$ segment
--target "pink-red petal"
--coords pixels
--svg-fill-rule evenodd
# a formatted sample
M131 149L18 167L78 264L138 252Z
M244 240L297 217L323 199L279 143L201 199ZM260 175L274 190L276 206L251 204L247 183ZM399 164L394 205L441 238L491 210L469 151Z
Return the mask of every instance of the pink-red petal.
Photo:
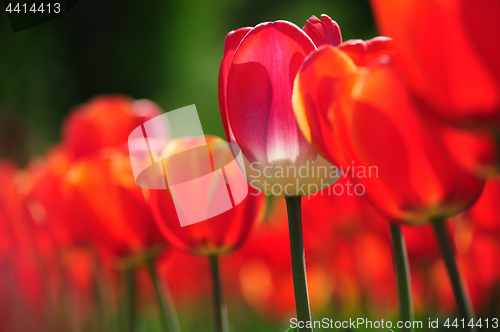
M313 15L310 19L307 20L306 24L303 28L303 30L313 41L317 47L324 45L328 45L337 46L342 43L342 38L340 29L339 25L326 14L322 14L320 19Z
M263 162L284 161L295 162L298 157L307 158L315 154L300 132L296 122L292 107L291 101L293 82L300 66L307 55L315 49L313 42L302 30L292 23L281 21L259 24L247 34L240 44L234 56L228 77L227 90L227 101L226 105L229 119L234 135L245 156L252 161L259 160Z
M228 120L226 106L226 99L227 79L232 61L235 53L241 41L252 28L248 27L245 27L228 33L225 39L224 46L224 51L219 73L219 83L218 93L220 112L226 136L227 142L234 142L234 137Z

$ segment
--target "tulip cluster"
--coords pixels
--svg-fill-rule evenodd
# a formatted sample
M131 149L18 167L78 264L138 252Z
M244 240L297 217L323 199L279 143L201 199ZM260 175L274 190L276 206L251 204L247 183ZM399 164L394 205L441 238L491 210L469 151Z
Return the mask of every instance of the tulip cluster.
M13 331L139 331L143 318L152 316L161 331L179 332L188 325L176 315L199 305L203 313L212 295L215 332L229 331L226 303L241 304L241 300L263 317L281 322L296 317L300 323L297 332L313 331L312 314L348 319L366 315L374 318L412 320L416 317L458 315L465 323L463 330L473 331L484 318L498 315L500 269L494 264L500 260L498 147L500 108L500 48L491 41L490 34L499 35L500 4L495 1L409 1L371 0L381 36L368 40L343 40L339 25L328 16L311 17L302 29L288 21L269 22L233 31L226 36L219 76L219 107L227 141L213 136L175 138L156 148L164 170L173 168L171 156L190 150L189 163L178 169L187 180L206 175L202 165L209 158L211 166L228 164L236 150L222 149L223 144L240 147L248 182L248 195L226 212L190 225L181 225L179 213L198 215L196 211L179 211L174 190L141 188L134 177L133 158L127 149L131 133L164 112L154 102L117 95L99 96L72 110L62 127L62 142L21 170L7 160L0 162L0 330ZM188 194L207 204L197 207L202 211L214 203L215 181ZM152 181L170 181L164 173Z

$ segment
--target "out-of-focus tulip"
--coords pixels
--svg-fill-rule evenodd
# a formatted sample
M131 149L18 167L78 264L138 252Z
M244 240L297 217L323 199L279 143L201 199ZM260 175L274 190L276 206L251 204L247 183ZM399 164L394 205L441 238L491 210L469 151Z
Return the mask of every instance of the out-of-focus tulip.
M101 154L78 162L72 165L68 175L68 179L73 198L76 203L76 212L80 217L77 221L85 223L89 236L103 256L126 259L124 263L138 262L135 259L145 259L148 255L159 251L164 245L164 240L154 222L148 206L145 201L142 190L135 183L128 154L118 149L103 150Z
M182 227L178 218L172 197L170 192L166 190L149 190L149 203L158 226L168 242L180 249L196 254L211 255L226 253L238 247L243 243L254 226L258 224L263 215L265 208L265 197L249 186L249 194L243 201L225 212L200 222ZM194 148L204 144L205 140L209 143L224 143L222 139L210 136L196 138L182 138L172 141L169 145L168 156L189 150L193 151L189 156L189 164L182 162L182 173L185 178L191 180L204 175L203 164L206 160L206 154ZM216 176L212 184L202 188L198 188L196 192L192 192L193 198L198 202L206 202L199 209L204 210L208 209L213 205L220 203L214 200L221 199L214 190L215 185L221 179ZM222 144L211 144L210 149L210 155L213 165L225 165L234 158L230 149L224 149ZM169 157L164 162L167 169L177 166L170 164ZM182 209L182 204L176 208L178 213L192 213ZM231 178L231 174L227 174L227 178Z
M466 169L480 177L486 177L498 173L500 169L498 151L496 147L496 139L493 132L483 129L479 129L471 130L457 127L438 120L437 122L441 122L440 130L435 131L439 138L446 146L454 158Z
M24 171L16 169L13 165L1 162L0 167L0 215L4 218L2 222L5 232L3 235L6 239L3 246L8 245L11 253L18 252L35 259L52 258L55 251L55 246L53 241L47 230L46 225L41 219L44 212L37 204L28 199L28 195L32 182L28 174Z
M74 213L74 207L75 201L72 199L66 177L71 165L71 162L66 151L60 147L56 147L46 155L43 159L33 162L30 168L30 173L32 178L33 184L30 190L30 202L40 209L39 217L38 221L45 224L56 244L61 248L68 248L87 244L87 238L85 225L79 220L79 215Z
M440 130L440 124L429 118L423 118L418 105L411 99L392 65L389 52L380 52L381 47L375 49L377 56L366 62L368 66L357 66L348 54L353 50L344 51L330 47L324 47L309 56L302 66L296 80L294 96L294 108L306 137L313 137L307 133L317 131L308 117L321 119L339 139L347 158L356 169L355 181L364 185L367 197L371 203L392 220L407 223L422 223L455 215L469 207L481 193L484 182L470 174L459 164L434 132ZM329 80L338 81L330 91L334 98L321 117L312 105L318 104L321 97L310 93L307 87ZM315 103L304 103L309 97Z
M324 14L322 23L316 17L311 18L302 30L290 22L282 21L263 23L251 29L245 28L229 33L225 42L225 50L221 66L219 84L219 103L228 141L237 142L250 165L248 174L250 184L264 193L279 196L304 196L317 191L335 182L337 177L326 174L311 173L313 168L332 166L314 151L299 131L292 109L291 98L294 78L304 58L317 47L313 42L338 44L341 40L339 26ZM307 175L297 174L300 168L308 171Z
M54 309L53 305L61 290L61 280L57 274L56 247L42 219L43 210L29 199L28 195L32 182L28 173L17 169L11 164L4 162L0 162L0 225L2 232L2 256L0 256L0 277L6 284L8 291L11 323L16 330L25 331L32 330L36 324L46 325L48 318L47 311ZM34 319L30 322L15 322L23 315L29 315Z
M71 159L76 159L91 155L99 151L104 148L115 147L121 147L127 143L128 137L133 129L150 119L162 113L157 105L150 101L146 100L134 100L126 96L114 95L103 95L95 98L73 110L66 121L63 128L63 146L67 151Z
M415 96L429 106L424 108L432 111L451 122L463 126L493 126L498 128L500 122L500 46L496 41L500 38L500 3L495 0L476 1L472 0L447 1L427 0L394 1L389 0L371 0L378 26L382 34L393 38L397 53L395 63L404 80L408 85Z
M467 217L474 221L474 225L483 231L487 233L500 235L500 224L498 217L500 214L500 206L497 201L500 199L500 177L493 177L487 180L483 191L480 197L474 205L466 213Z
M484 182L469 173L458 164L443 144L433 134L432 130L439 130L438 126L430 126L431 119L426 121L419 117L419 110L412 102L397 76L389 65L382 65L370 72L359 76L348 91L350 100L336 109L335 117L337 121L341 140L345 145L346 153L357 165L376 165L379 172L376 177L358 179L366 185L367 197L386 213L391 219L419 223L452 216L468 208L478 197L482 189Z
M156 104L147 100L134 100L126 96L114 95L106 95L97 97L78 107L70 115L63 126L63 143L38 166L34 168L37 180L33 191L34 195L44 207L56 237L61 242L79 241L84 243L86 238L95 245L103 256L118 258L138 258L157 250L164 244L162 238L154 224L141 189L135 185L128 155L124 152L131 131L146 121L160 114L161 110ZM69 200L69 211L54 206L55 200L65 200ZM49 185L53 185L55 190L51 198L44 195ZM74 224L59 228L58 220L62 223ZM66 173L62 178L58 175L62 173Z

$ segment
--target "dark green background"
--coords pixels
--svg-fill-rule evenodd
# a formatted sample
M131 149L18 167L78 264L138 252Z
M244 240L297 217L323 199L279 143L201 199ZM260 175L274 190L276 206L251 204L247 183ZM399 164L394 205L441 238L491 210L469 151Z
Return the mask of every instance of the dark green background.
M154 99L166 112L193 103L197 106L205 133L224 136L218 108L217 91L218 73L225 35L231 30L246 26L253 26L263 21L288 20L302 27L310 16L326 13L339 23L342 29L344 40L355 38L370 38L376 35L368 2L360 0L302 0L272 1L268 0L176 1L115 1L81 0L73 10L61 17L37 27L13 34L3 9L0 18L0 158L12 158L22 167L33 156L39 156L59 140L61 125L65 116L74 105L83 103L93 96L106 93L122 93L137 98Z

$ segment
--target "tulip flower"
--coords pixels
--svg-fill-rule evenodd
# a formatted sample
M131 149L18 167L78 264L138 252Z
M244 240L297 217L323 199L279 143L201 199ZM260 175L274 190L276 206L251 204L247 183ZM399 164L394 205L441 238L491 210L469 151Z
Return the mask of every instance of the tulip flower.
M74 200L72 199L66 177L71 165L71 161L68 154L62 147L58 146L49 152L43 159L32 162L29 169L30 174L33 182L29 195L31 199L39 205L43 212L41 215L42 221L46 224L47 228L58 247L66 249L81 246L87 245L87 238L86 229L83 223L77 221L79 217L73 213ZM73 219L73 223L68 221Z
M80 216L79 220L86 223L90 236L98 251L106 259L112 258L117 260L117 264L125 267L155 252L159 252L165 243L157 228L143 195L141 188L137 187L134 180L128 156L125 152L116 149L102 154L73 164L68 173L68 179L73 198L77 203L76 210Z
M432 130L439 131L441 124L422 117L419 106L412 101L390 63L390 54L377 55L372 65L358 67L348 54L352 51L351 47L342 45L339 49L325 47L310 55L303 65L297 77L294 94L294 107L306 137L319 137L322 128L313 121L309 121L309 117L317 117L318 109L309 105L318 105L323 95L313 95L311 87L319 82L333 80L338 81L329 92L335 95L329 105L322 105L321 110L326 112L322 125L329 129L330 135L335 135L341 140L344 153L351 162L362 167L376 166L378 171L370 176L355 177L366 187L367 198L392 221L414 224L418 224L441 218L447 218L464 210L472 204L481 192L484 182L464 170L455 160L436 137ZM367 43L368 53L373 41ZM313 100L308 104L304 102L308 98Z
M497 217L500 213L499 207L496 203L500 196L500 178L498 177L492 177L487 180L483 191L480 197L474 205L466 212L467 218L474 220L474 224L486 232L491 234L500 235L500 224L498 221Z
M219 81L219 103L228 141L237 143L250 165L248 174L250 184L264 193L280 196L305 196L335 182L337 178L322 173L318 174L312 173L315 168L331 166L311 148L298 129L291 105L291 97L293 80L302 61L316 46L305 32L289 22L279 21L272 23L262 23L252 29L244 28L229 33L226 38L224 55L221 65ZM315 18L310 19L304 29L312 34L315 39L325 43L328 35L337 36L329 39L331 43L340 41L340 31L337 24L324 14L322 22ZM306 175L302 176L296 174L302 167Z
M498 59L500 55L500 47L493 41L500 38L500 4L494 0L479 1L467 0L444 2L431 0L427 1L412 0L402 2L387 0L371 0L372 5L378 27L381 33L393 38L397 55L394 59L395 65L414 98L426 106L422 109L470 132L468 140L479 141L473 145L496 145L496 148L489 152L488 160L484 160L484 154L469 156L469 164L473 159L476 172L483 176L499 172L498 129L500 122L500 67Z
M367 169L371 166L377 166L376 174L355 177L356 181L366 187L366 198L392 222L393 239L401 238L401 229L396 225L401 223L418 224L433 221L452 277L455 281L457 296L462 316L469 317L466 303L445 229L443 220L468 208L477 199L485 182L468 172L459 165L436 133L441 129L441 124L421 112L420 105L411 98L393 67L391 60L391 48L379 44L385 42L381 39L365 43L365 47L358 49L347 43L339 48L324 47L313 53L305 60L297 76L294 91L294 109L306 137L317 136L325 126L338 139L327 143L336 145L340 141L345 155L354 165ZM330 103L322 104L322 94L314 94L313 87L332 80L337 82L324 88L332 97ZM323 120L322 128L310 120L319 118ZM319 117L316 105L320 105L324 115Z
M100 151L105 148L121 147L126 144L131 131L144 122L162 113L157 105L150 101L146 100L139 100L135 101L128 97L117 95L106 95L97 97L82 105L72 110L65 122L63 129L63 146L71 159L77 159L89 156Z
M357 164L353 158L351 165L346 158L345 143L340 138L332 110L340 98L339 87L354 76L363 68L375 66L385 57L389 57L392 51L390 38L378 37L368 41L356 40L346 42L339 47L342 51L329 46L325 46L314 52L304 61L295 80L292 100L295 114L300 128L306 138L327 160L354 168ZM413 313L407 257L404 240L399 226L391 225L391 233L393 244L393 250L399 289L400 307L401 320L413 320ZM378 165L364 163L357 167L367 174L360 176L372 178L371 167L377 170L375 175L378 179ZM373 196L378 193L372 192Z
M176 191L158 190L150 190L150 195L148 199L153 214L161 232L172 245L180 249L194 254L205 255L209 257L214 285L215 315L215 331L227 331L227 315L220 285L218 256L233 250L242 245L250 232L263 216L265 205L265 196L249 186L249 195L238 204L229 210L213 217L190 225L181 226L179 219L173 212L175 212L174 201L171 195L175 195ZM219 169L235 159L232 153L222 139L210 136L200 137L179 138L170 142L167 148L168 152L164 161L165 169L173 171L166 173L168 181L173 181L169 175L174 174L174 169L182 166L182 176L188 180L199 178L205 174L204 165L208 151L213 168ZM197 208L204 211L219 203L220 196L215 189L221 177L234 178L229 167L224 167L226 173L211 178L211 182L191 193L197 202L206 202ZM178 155L188 150L188 162L181 162L181 166L175 165L180 160L169 157ZM187 204L181 204L177 209L177 213L182 215L192 213L181 209ZM195 148L202 146L206 151ZM235 172L242 172L238 168ZM229 184L226 189L230 189Z
M133 294L135 269L138 264L146 262L153 266L152 259L162 250L165 241L158 232L144 199L142 190L136 186L128 157L122 150L126 148L130 133L146 121L161 114L160 108L153 102L146 100L134 100L126 96L114 95L105 95L94 98L87 103L76 108L71 112L63 127L63 141L60 148L68 159L70 168L66 177L60 185L70 192L71 200L76 206L72 207L75 223L83 224L89 240L93 243L101 257L107 262L111 262L116 266L124 268L126 289L123 305L128 305L128 317L133 320L134 305ZM134 322L130 321L127 328L133 328ZM50 205L50 199L42 199L46 204ZM42 181L51 181L50 176ZM49 205L46 210L53 212ZM44 190L41 183L40 194ZM156 280L156 273L151 277Z
M371 0L376 20L381 33L393 39L397 53L395 64L414 95L429 105L433 112L454 123L467 126L483 125L499 127L500 121L500 68L498 60L500 53L500 47L492 41L500 38L500 4L493 0L480 1L467 0L447 2L411 0L402 2L382 0Z
M187 226L181 227L177 215L171 213L175 210L170 191L164 190L150 190L150 196L148 201L156 221L160 230L169 243L182 250L199 255L217 255L224 254L240 247L246 239L249 233L262 217L265 209L265 197L257 191L250 187L248 196L239 204L225 212L209 219ZM229 149L224 149L224 145L210 143L225 143L222 139L212 136L187 139L178 139L171 142L169 150L170 155L189 150L200 145L199 141L206 141L210 146L210 151L214 165L224 164L233 159ZM183 171L187 178L196 178L203 172L202 167L204 156L200 151L194 151L190 159L189 165L184 165ZM213 201L218 198L211 188L198 188L199 192L192 194L203 198L198 201L205 201L207 206L218 203ZM169 157L164 164L169 169Z
M125 293L122 302L122 309L130 320L126 322L127 329L133 329L135 314L134 302L135 268L140 264L147 263L152 266L152 260L165 248L165 241L159 232L144 198L142 189L135 184L128 154L119 149L111 149L74 163L68 173L68 180L76 211L81 221L85 223L91 241L104 261L124 270L124 280ZM152 278L156 277L155 271L151 270Z
M323 44L336 45L342 41L339 26L324 14L321 21L313 16L302 30L288 21L281 21L262 23L251 29L245 28L229 33L225 41L225 48L219 75L219 103L227 140L239 145L249 167L247 177L251 186L267 194L285 197L289 207L288 213L290 217L290 234L298 320L310 325L311 320L307 291L300 211L300 197L319 191L335 182L340 174L331 174L330 170L333 166L321 157L309 144L300 131L294 116L291 101L293 81L302 62L308 54ZM298 329L302 331L313 331L310 327Z
M0 229L2 230L0 250L0 278L6 283L8 290L9 306L12 311L11 324L18 325L13 329L20 330L32 330L30 323L15 321L23 315L28 315L34 317L32 323L42 325L54 317L47 314L56 309L52 307L53 302L58 300L63 290L61 286L63 281L58 274L58 270L56 246L47 229L43 214L43 209L29 197L29 191L32 184L32 180L27 172L18 169L8 162L0 161Z

